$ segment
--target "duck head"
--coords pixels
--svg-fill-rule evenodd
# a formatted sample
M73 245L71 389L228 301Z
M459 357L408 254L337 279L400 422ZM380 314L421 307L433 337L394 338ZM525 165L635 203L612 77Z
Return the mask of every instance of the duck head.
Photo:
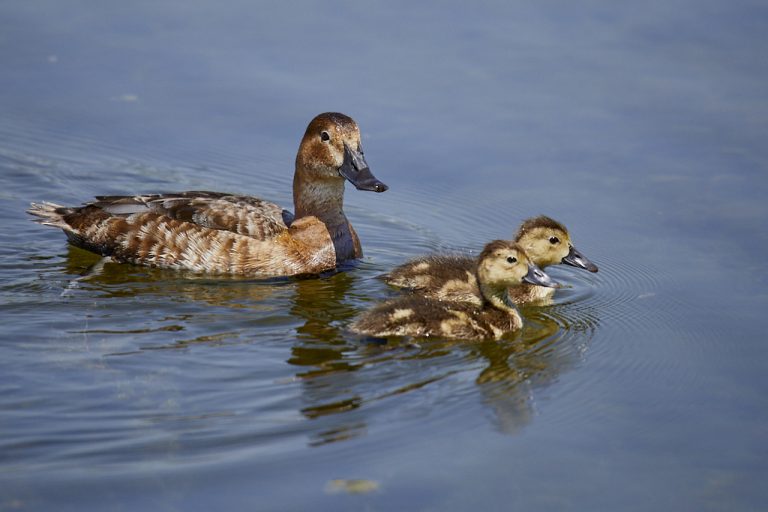
M365 159L361 143L359 128L353 119L341 113L324 113L315 117L308 126L299 148L297 156L295 181L298 180L302 183L331 184L342 184L345 179L361 190L380 192L385 192L389 188L373 175Z
M567 229L560 223L546 216L538 216L524 221L520 227L516 236L515 241L523 247L533 262L542 267L562 263L593 272L598 272L598 267L588 259L573 246Z
M495 290L505 290L510 287L518 286L523 282L548 287L555 287L559 286L552 278L531 261L524 248L519 243L501 240L495 240L486 245L478 258L478 279L482 286Z

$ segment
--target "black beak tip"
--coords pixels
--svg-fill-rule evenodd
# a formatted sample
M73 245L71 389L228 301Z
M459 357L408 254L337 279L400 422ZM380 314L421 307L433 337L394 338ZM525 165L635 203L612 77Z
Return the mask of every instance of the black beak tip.
M385 192L389 187L385 184L378 181L372 182L362 182L354 183L355 187L359 190L364 191L370 191L378 193Z
M592 273L598 272L598 267L593 263L586 258L578 251L573 247L571 246L570 250L567 256L562 259L562 264L570 265L575 267L584 269Z

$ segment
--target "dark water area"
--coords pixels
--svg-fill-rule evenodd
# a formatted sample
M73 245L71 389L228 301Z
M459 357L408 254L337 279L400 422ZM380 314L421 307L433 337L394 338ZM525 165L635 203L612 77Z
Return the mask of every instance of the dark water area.
M768 250L768 6L762 2L682 1L616 5L602 2L356 3L40 1L0 3L0 442L0 511L21 510L504 510L764 510L768 505L768 407L765 255ZM378 195L347 188L344 206L362 241L366 257L340 272L309 279L224 279L108 263L97 274L88 274L99 258L68 246L61 231L33 224L24 212L32 200L76 205L96 195L201 190L243 191L290 207L293 164L299 141L310 118L323 111L344 111L359 122L369 165L390 190ZM499 341L370 344L345 330L356 314L394 294L378 277L409 257L443 249L476 253L489 239L510 237L524 218L544 212L567 225L578 248L601 267L596 275L561 266L547 269L566 286L549 306L522 307L526 328Z

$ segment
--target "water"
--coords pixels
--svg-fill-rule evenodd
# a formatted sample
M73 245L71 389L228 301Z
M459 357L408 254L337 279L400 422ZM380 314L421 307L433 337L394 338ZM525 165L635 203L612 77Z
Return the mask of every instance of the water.
M417 510L764 510L767 503L765 344L768 134L768 10L761 2L646 2L642 6L581 2L255 4L251 3L42 1L0 5L0 215L0 510ZM289 206L294 154L309 118L326 110L346 112L359 122L372 171L391 187L384 195L347 190L346 209L362 240L366 258L341 273L301 280L218 279L112 264L90 279L78 279L99 259L66 245L61 232L32 224L24 211L31 200L76 204L95 195L200 189L245 191ZM551 273L569 285L550 307L525 307L526 330L497 342L364 343L344 330L356 313L393 294L377 277L408 257L435 250L478 251L487 240L511 236L522 218L543 212L567 224L578 248L601 267L598 275L555 266Z

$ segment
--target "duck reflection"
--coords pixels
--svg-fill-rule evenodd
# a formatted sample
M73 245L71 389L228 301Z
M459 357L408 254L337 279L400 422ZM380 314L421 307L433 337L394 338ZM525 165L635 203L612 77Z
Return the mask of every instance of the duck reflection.
M365 277L365 271L343 271L308 279L285 278L274 281L214 278L153 269L107 264L94 272L100 260L77 248L70 248L66 263L68 273L87 275L86 286L110 297L156 294L222 307L215 315L224 315L228 322L243 315L236 310L244 308L257 312L258 325L276 326L281 332L295 333L286 362L295 370L291 381L301 385L296 408L308 422L306 432L309 445L316 446L365 436L373 419L393 414L393 408L415 410L420 414L438 412L445 393L455 393L456 375L477 372L463 392L479 392L496 428L502 433L513 434L531 422L534 415L536 394L581 360L599 322L596 312L583 302L579 301L544 307L523 307L524 329L498 340L479 343L438 340L418 340L418 345L403 339L369 340L352 335L345 328L364 306L365 296L380 293L378 279ZM168 348L212 339L207 337L182 340L176 339ZM192 320L180 318L175 322L188 331ZM422 393L431 393L426 406ZM196 310L193 317L199 321L200 313Z
M68 284L62 295L69 295L81 288L87 289L105 299L116 298L141 297L147 295L165 296L174 301L202 302L214 306L221 306L230 309L247 309L261 311L274 310L274 302L268 300L290 295L290 286L295 278L282 278L254 280L236 276L212 276L190 272L158 269L114 263L78 248L69 246L65 265L67 273L79 276Z
M107 334L112 336L110 343L116 349L106 355L128 355L150 350L179 349L195 343L229 344L246 342L251 339L250 333L255 323L271 332L290 332L296 326L296 319L286 312L284 304L292 294L292 288L295 278L278 278L271 280L254 280L236 276L213 276L112 263L81 249L70 247L65 260L66 272L76 277L69 281L61 295L65 297L79 297L98 297L100 305L93 314L89 314L85 329L77 332L86 336ZM168 336L157 336L157 332L174 332ZM212 307L198 307L201 303Z
M354 272L345 271L325 274L318 277L253 280L228 276L211 276L109 263L104 264L100 258L78 248L69 248L66 272L82 276L70 284L70 291L81 286L106 298L114 298L153 295L181 299L185 302L201 302L218 308L205 323L221 323L225 331L187 339L178 337L170 344L142 348L180 348L196 342L214 342L238 338L225 323L231 323L233 314L242 317L234 309L258 310L256 317L259 325L275 325L286 333L295 333L287 363L297 370L292 380L301 382L299 412L312 423L307 430L312 446L354 438L367 433L367 424L364 414L357 415L356 411L364 402L364 395L354 392L360 385L353 374L362 366L355 360L359 346L353 341L347 341L341 336L340 327L359 311L347 301L356 279ZM175 316L173 320L179 334L190 329L192 319ZM157 322L152 321L143 332L157 332ZM194 309L195 321L200 321L201 312ZM104 333L108 331L90 328L89 333ZM352 270L349 266L340 270Z
M419 339L420 346L402 339L376 340L362 339L347 332L344 328L360 310L354 304L356 297L350 295L355 289L364 288L356 273L340 273L329 278L297 282L291 313L305 320L297 332L297 340L288 363L302 368L295 374L302 384L303 416L323 423L310 438L310 445L318 445L354 438L368 433L367 424L378 412L379 405L396 403L389 399L439 385L474 361L484 365L473 381L491 411L498 431L512 434L530 422L534 411L534 390L550 383L581 359L598 323L595 313L582 307L575 319L567 306L523 308L526 324L523 331L498 341L474 343Z
M354 356L358 347L341 336L341 325L349 321L358 311L346 301L356 279L352 272L340 272L323 278L300 280L295 283L295 292L290 310L293 315L304 320L296 331L297 338L287 362L300 368L295 377L302 381L302 401L306 404L300 411L306 418L320 422L322 426L310 439L310 445L319 445L354 438L367 433L366 417L358 411L364 401L364 397L354 391L359 385L355 373L361 366Z

